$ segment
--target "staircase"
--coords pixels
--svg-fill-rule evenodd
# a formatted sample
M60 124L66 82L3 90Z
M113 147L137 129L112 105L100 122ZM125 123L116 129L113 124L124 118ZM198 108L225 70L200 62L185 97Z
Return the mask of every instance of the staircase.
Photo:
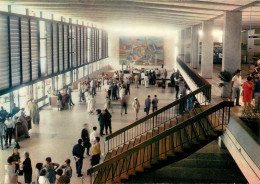
M183 97L131 124L121 129L106 137L104 148L105 157L104 162L88 170L87 173L90 177L90 183L100 184L107 183L120 183L130 181L132 177L137 177L139 173L149 172L160 168L187 157L218 137L224 130L229 121L230 109L234 104L231 102L225 101L213 106L209 106L211 99L211 85L179 59L176 59L179 65L189 78L189 81L193 81L192 87L197 86L191 93ZM183 108L189 99L193 99L197 104L187 112L183 112Z
M88 173L91 177L91 183L118 183L125 182L135 176L139 173L152 171L182 159L188 156L218 137L223 131L229 119L230 106L234 105L230 102L224 101L212 107L207 107L203 106L192 109L190 112L177 116L173 119L157 126L152 129L141 134L119 146L117 146L107 152L104 162L88 170Z

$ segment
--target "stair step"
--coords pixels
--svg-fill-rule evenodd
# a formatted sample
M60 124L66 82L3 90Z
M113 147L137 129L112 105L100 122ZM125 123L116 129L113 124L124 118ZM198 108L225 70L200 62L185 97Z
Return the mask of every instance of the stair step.
M144 167L143 169L142 165L140 165L136 167L135 170L137 172L144 172Z

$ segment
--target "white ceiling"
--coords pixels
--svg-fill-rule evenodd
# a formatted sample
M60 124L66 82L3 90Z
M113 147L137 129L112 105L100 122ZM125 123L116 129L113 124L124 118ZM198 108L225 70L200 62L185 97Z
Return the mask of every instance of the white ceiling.
M260 27L260 2L253 0L159 0L161 1L155 0L11 0L0 0L0 3L26 7L32 10L39 10L41 11L55 14L56 13L74 19L85 20L104 24L108 24L111 22L115 22L124 24L133 23L146 23L156 25L162 25L173 26L178 28L182 28L201 23L203 20L214 19L216 25L223 25L223 17L224 11L234 11L241 10L243 15L242 22L244 28L256 27Z

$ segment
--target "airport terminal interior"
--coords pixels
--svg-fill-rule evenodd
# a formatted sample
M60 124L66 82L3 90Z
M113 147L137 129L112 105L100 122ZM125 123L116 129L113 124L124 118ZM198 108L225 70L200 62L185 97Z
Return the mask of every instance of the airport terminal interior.
M0 169L0 184L59 184L150 183L260 183L260 1L253 0L91 0L0 0Z

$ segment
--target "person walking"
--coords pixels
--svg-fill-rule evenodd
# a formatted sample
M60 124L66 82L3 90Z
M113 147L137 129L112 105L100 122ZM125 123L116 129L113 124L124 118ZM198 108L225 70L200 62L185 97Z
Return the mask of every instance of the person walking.
M92 147L91 152L92 157L91 160L91 165L92 167L98 164L99 164L100 160L100 155L101 153L100 149L100 145L99 141L100 143L100 138L98 137L97 136Z
M111 101L109 97L107 96L104 103L104 109L107 109L109 112L110 108L113 114L113 109L111 105Z
M157 95L154 95L154 99L152 101L152 106L153 112L156 111L157 111L158 103L159 100L157 99Z
M128 95L129 94L130 96L130 84L131 82L129 78L127 78L126 83L126 95Z
M90 135L90 141L91 145L95 143L94 142L96 138L97 136L98 138L98 134L96 130L97 130L97 127L95 126L94 125L93 130Z
M59 90L58 95L58 102L57 100L58 111L61 111L62 109L62 96Z
M123 95L121 99L121 116L124 108L125 110L125 114L127 114L127 100L126 95L123 94Z
M26 152L24 154L24 159L25 159L22 164L21 168L23 168L23 172L25 184L30 184L32 181L32 172L31 159L29 158L29 154L30 153Z
M91 93L92 95L96 95L96 82L93 78L90 83Z
M6 123L5 125L4 120L1 119L1 116L0 118L0 139L1 147L2 151L4 148L4 141L7 128Z
M118 90L118 86L114 83L113 82L112 89L112 100L118 100L117 92Z
M99 115L98 118L99 123L100 127L100 136L103 136L104 135L103 130L104 132L105 120L105 115L104 117L105 113L105 110L103 109Z
M236 106L242 106L239 103L240 94L241 86L242 82L241 84L241 70L238 69L236 72L235 76L232 78L231 85L232 96L232 100L234 103L236 98Z
M36 100L35 99L32 103L32 107L31 112L33 124L39 124L40 118L40 116L38 104Z
M149 114L151 102L150 95L148 95L147 99L145 101L145 110L147 116Z
M133 103L132 104L133 110L134 108L136 120L138 119L139 109L140 109L140 105L139 101L137 97L135 97Z
M69 104L70 106L74 106L76 104L73 103L72 96L72 89L69 87L67 91L67 93L69 97Z
M112 134L112 130L111 121L112 116L111 115L107 109L105 109L105 115L104 113L105 118L104 116L105 122L105 127L106 135L108 135L108 128L110 132L110 134Z
M148 88L149 86L149 79L148 74L145 74L144 79L145 88Z
M7 115L8 115L8 112L2 107L4 106L1 106L0 115L1 119L4 120L5 120Z
M5 124L7 129L6 130L5 145L5 147L9 148L8 147L8 138L9 140L9 146L11 146L11 145L13 130L15 128L15 124L13 118L12 120L8 114L6 117Z
M249 76L247 78L247 82L246 80L243 84L243 96L244 108L246 111L248 107L249 109L251 106L252 99L253 95L254 87L255 86L253 82L252 81L253 78Z
M61 169L64 169L64 173L66 177L66 182L64 183L69 184L70 182L70 180L72 176L72 169L70 165L71 161L70 159L66 159L65 162L65 164L61 166Z
M84 127L81 132L81 137L83 141L83 145L86 149L86 155L90 156L89 151L91 146L90 141L88 129L88 123L87 125L85 122Z
M176 79L175 86L175 91L176 95L175 93L175 99L178 99L179 95L178 97L179 91L179 79Z
M175 85L175 79L174 75L175 77L174 71L171 75L170 79L171 83L171 87L174 87Z
M78 144L74 145L72 153L74 157L76 164L76 172L78 177L82 177L83 176L81 172L83 164L84 147L82 145L82 141L83 143L82 139L78 139Z
M165 69L163 73L165 80L167 77L167 70Z
M95 110L96 101L94 95L90 95L88 99L88 106L87 111L91 114L93 114Z
M135 88L139 88L139 85L138 87L139 83L139 75L137 73L134 77L135 81Z
M55 183L56 179L56 172L55 172L59 166L59 164L57 163L53 163L51 157L47 157L46 159L46 163L45 168L47 172L46 176L49 181L51 184L54 183Z

